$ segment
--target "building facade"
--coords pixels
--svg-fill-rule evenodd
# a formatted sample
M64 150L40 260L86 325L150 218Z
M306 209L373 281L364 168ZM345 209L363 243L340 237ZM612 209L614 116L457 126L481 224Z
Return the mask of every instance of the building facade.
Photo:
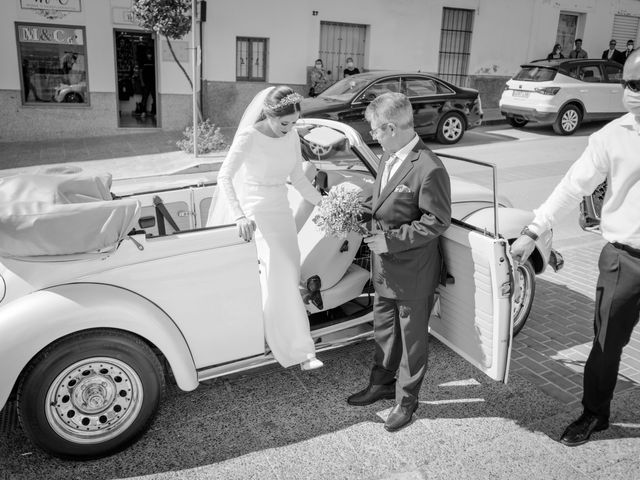
M590 57L599 57L614 37L622 49L630 38L638 43L640 27L640 0L322 0L206 0L207 20L200 22L195 36L201 47L196 78L204 116L220 127L234 127L251 98L267 85L288 84L303 94L308 94L310 70L317 58L321 58L332 82L342 78L347 58L352 57L356 67L362 70L406 70L433 73L458 85L478 88L485 108L495 107L506 80L516 73L521 63L545 57L558 42L567 57L575 39L580 37ZM0 34L2 42L0 80L0 141L30 140L137 132L144 128L181 129L192 123L190 86L173 59L166 41L135 26L131 16L131 0L4 0ZM186 71L192 73L190 38L171 42Z
M72 137L107 135L139 132L149 128L180 129L191 122L191 88L171 55L164 40L136 26L131 17L131 0L4 0L0 23L1 58L0 83L0 141L17 141ZM189 71L188 40L173 42L174 49Z

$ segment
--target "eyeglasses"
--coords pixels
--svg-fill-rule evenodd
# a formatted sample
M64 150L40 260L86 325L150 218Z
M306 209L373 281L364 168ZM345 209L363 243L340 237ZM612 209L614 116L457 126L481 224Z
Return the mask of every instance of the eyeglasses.
M628 88L630 91L635 92L640 92L640 80L621 80L621 84L624 88Z
M378 131L385 128L389 125L390 125L390 122L387 122L374 129L368 132L372 138L375 138L378 133Z

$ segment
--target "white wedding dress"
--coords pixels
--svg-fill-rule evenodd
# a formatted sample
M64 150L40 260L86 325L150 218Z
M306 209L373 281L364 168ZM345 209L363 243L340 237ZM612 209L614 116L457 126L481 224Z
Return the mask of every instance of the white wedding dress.
M311 337L307 314L299 291L300 267L300 258L295 221L287 196L287 179L306 200L314 204L320 203L321 195L303 175L299 136L294 129L282 137L272 138L250 126L237 133L231 148L219 172L217 198L224 194L228 206L224 210L213 205L206 226L230 223L243 215L256 222L255 240L259 259L264 323L266 340L276 360L284 367L302 363L315 353L314 343Z

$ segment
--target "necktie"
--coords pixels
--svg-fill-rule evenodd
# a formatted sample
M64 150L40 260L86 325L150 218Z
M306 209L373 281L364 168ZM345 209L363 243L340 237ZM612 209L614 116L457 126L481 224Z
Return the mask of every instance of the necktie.
M395 154L394 154L389 157L389 158L386 163L381 182L381 191L385 186L389 179L391 175L391 172L398 158Z

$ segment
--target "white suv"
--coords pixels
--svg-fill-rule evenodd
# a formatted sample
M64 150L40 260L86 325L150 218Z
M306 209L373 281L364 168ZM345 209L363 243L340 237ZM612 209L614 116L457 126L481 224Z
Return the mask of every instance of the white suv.
M625 112L622 102L622 65L609 60L587 59L569 59L565 60L538 60L521 66L521 70L507 82L499 103L500 110L512 126L520 128L531 121L552 123L555 132L562 135L569 135L575 132L583 121L613 119Z

